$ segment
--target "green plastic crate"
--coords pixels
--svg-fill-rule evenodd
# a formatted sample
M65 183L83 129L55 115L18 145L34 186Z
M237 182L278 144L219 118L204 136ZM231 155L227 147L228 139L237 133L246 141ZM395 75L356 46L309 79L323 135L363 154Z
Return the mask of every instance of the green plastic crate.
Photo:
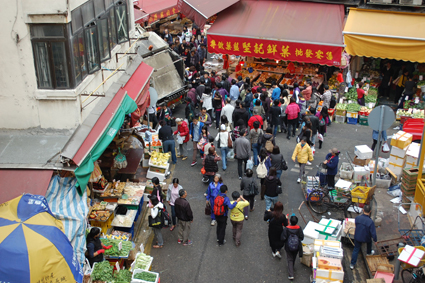
M368 117L366 116L360 116L359 120L359 124L361 125L368 126Z

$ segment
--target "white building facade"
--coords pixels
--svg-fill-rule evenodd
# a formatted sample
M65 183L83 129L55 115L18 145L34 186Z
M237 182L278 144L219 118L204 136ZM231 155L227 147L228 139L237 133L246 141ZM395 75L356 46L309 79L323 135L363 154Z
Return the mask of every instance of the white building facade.
M0 30L1 39L0 50L1 57L0 82L0 129L24 129L38 127L48 129L76 129L88 115L106 91L120 76L120 72L116 72L103 85L102 83L117 68L124 70L131 63L132 55L123 53L135 53L135 48L131 45L134 41L135 28L132 0L52 0L32 1L16 0L3 5L0 13L2 26ZM95 95L87 98L92 91Z

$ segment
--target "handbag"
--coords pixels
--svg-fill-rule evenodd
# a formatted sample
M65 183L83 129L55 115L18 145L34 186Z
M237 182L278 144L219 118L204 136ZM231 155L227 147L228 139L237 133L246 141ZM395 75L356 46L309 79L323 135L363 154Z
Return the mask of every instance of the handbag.
M230 136L230 132L228 135L228 148L231 148L229 149L233 148L233 142L231 137Z
M149 226L149 227L158 228L162 228L164 224L164 218L163 216L162 209L159 209L158 207L158 214L154 219L150 214L148 218Z
M288 168L287 164L283 157L282 156L281 167L282 165L282 170L286 171Z
M221 148L221 137L220 133L222 132L219 132L218 135L219 136L217 146L215 147L220 148Z
M211 215L211 206L209 202L207 203L206 204L205 211L205 215Z
M283 190L282 192L282 186L278 185L280 186L277 186L276 191L277 194L282 194Z

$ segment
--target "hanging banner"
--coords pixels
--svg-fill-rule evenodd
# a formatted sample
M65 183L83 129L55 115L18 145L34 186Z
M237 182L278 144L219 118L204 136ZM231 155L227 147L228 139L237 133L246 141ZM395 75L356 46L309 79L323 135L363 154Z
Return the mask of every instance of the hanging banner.
M177 8L177 4L176 6L153 13L149 14L149 18L148 23L150 24L159 20L163 18L165 18L175 14L179 13L179 11Z
M278 41L249 38L233 37L214 35L208 34L208 52L243 56L248 56L278 60L301 62L325 65L334 66L341 66L341 56L343 48L339 46L329 46L325 45Z

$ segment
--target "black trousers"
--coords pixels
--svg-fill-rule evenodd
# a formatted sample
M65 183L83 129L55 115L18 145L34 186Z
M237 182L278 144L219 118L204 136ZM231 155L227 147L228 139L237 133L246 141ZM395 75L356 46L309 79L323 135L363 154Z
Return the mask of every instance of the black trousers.
M243 177L243 173L244 174L246 170L246 166L247 162L248 159L237 159L238 161L238 175L239 177ZM243 171L242 168L242 164L243 166Z
M297 125L298 119L294 119L290 120L288 118L287 123L287 137L290 137L291 131L291 126L292 128L292 135L295 136L296 129Z
M244 208L244 215L247 216L248 216L249 209L253 210L252 209L254 208L255 196L256 195L244 195L243 198L248 201L250 205L245 207Z
M290 277L294 277L294 270L295 260L297 256L298 252L298 251L293 252L287 251L286 252L288 268L288 276Z
M328 188L334 188L335 186L335 175L327 175L327 178Z
M224 244L225 232L227 224L227 216L218 216L216 215L217 226L216 230L218 242L220 245Z

